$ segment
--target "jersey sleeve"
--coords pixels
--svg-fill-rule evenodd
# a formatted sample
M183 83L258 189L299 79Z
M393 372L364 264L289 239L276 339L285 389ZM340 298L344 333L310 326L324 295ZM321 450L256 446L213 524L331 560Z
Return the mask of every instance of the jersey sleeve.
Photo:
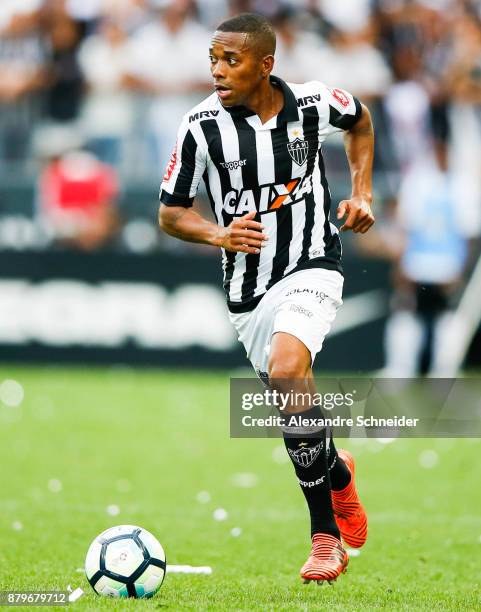
M345 90L338 88L330 88L323 84L323 88L328 107L328 129L329 133L334 133L343 130L348 130L352 128L360 118L362 111L361 104L357 98Z
M182 206L187 208L192 206L198 187L206 166L205 156L184 119L178 131L177 141L166 169L160 189L159 198L162 203L168 206Z

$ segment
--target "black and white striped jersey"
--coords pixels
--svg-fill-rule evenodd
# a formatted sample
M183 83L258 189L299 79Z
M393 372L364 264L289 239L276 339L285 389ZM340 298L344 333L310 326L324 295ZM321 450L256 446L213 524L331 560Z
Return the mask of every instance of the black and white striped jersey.
M257 210L256 220L262 221L270 238L259 254L223 252L224 287L231 312L245 312L254 308L268 289L286 275L302 269L318 267L341 271L341 247L337 229L330 221L330 193L325 175L321 144L331 133L351 128L360 117L362 105L352 95L340 89L331 89L317 81L300 84L289 84L271 75L271 83L283 89L285 105L279 114L263 124L257 115L244 107L223 107L215 92L185 115L179 130L178 139L160 189L160 201L168 206L192 206L200 181L204 180L216 221L223 226L228 226L235 217Z

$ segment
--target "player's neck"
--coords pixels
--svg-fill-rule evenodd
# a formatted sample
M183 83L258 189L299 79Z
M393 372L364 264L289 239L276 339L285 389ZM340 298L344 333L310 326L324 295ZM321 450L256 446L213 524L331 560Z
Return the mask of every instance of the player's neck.
M280 88L273 85L270 80L265 80L247 102L246 107L248 108L257 114L263 124L265 123L278 114L282 109L284 105L284 95Z

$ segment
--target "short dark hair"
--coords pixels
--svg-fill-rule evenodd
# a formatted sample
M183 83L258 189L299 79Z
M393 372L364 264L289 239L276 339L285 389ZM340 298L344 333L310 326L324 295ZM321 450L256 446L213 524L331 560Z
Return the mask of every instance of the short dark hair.
M276 37L274 29L268 19L261 15L254 13L243 13L224 21L217 27L217 31L227 32L244 33L248 34L254 41L256 46L261 54L274 55L276 48Z

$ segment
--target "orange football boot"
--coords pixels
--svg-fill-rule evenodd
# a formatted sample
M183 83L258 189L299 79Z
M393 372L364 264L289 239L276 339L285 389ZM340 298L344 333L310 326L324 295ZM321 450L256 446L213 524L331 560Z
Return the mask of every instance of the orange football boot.
M355 473L355 465L353 456L347 450L339 449L338 452L339 457L343 460L348 468L351 475L351 481L345 488L339 491L331 490L332 503L335 519L344 542L351 547L356 548L362 547L366 541L367 537L367 516L358 495L355 485L354 477Z
M341 573L345 573L349 562L349 558L340 541L332 535L320 533L317 533L312 536L312 545L311 554L301 569L300 574L306 584L312 581L317 581L319 585L327 581L331 585Z

